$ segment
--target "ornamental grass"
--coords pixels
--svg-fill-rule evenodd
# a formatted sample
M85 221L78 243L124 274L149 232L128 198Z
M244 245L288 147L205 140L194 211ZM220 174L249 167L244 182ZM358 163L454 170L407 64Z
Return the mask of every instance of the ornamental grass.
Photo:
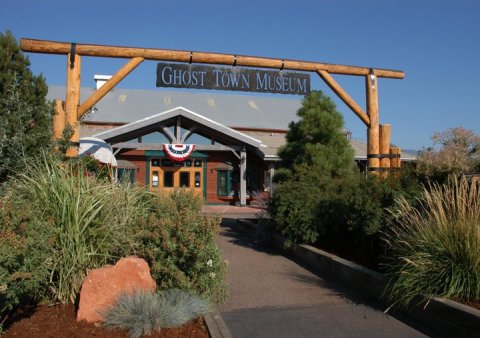
M164 328L168 328L180 326L191 320L210 313L212 310L211 304L198 296L184 290L172 289L156 293L138 290L133 293L127 293L121 294L113 305L103 313L104 320L102 325L107 328L112 329L128 329L130 338L137 338L143 335L149 335Z
M386 266L390 280L385 293L392 306L398 305L404 307L417 301L423 301L436 297L444 297L468 303L480 301L480 191L478 183L471 183L464 177L459 179L454 178L444 185L433 184L423 190L423 198L419 198L415 207L404 198L399 199L393 211L394 221L384 237L389 249L389 257L386 262Z
M48 279L49 290L52 300L62 303L75 302L87 270L98 267L117 259L115 257L131 245L131 239L128 235L128 228L144 211L144 203L146 191L123 185L117 185L106 179L104 180L89 175L84 161L68 162L61 162L53 156L45 154L39 157L11 182L9 198L15 210L27 209L29 215L24 226L31 227L31 219L45 220L45 224L38 227L38 231L45 231L49 237L47 248L42 248L42 254L46 254L50 257L43 263L49 272ZM30 254L38 253L35 249Z

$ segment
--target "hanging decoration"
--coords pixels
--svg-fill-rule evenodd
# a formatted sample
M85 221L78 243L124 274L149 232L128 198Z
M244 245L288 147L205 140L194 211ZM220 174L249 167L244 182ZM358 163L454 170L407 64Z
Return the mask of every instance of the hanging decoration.
M163 144L163 148L166 153L168 157L175 161L181 162L188 158L194 150L196 145L192 144Z

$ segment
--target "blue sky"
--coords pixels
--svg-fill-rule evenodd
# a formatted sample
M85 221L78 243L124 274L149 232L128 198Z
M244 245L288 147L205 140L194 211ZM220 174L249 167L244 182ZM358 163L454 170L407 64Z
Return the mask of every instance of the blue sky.
M435 132L458 126L480 132L480 0L440 1L412 0L396 1L339 1L307 0L285 1L227 1L189 1L118 1L0 0L0 31L11 30L17 39L29 38L84 43L201 51L260 56L404 70L406 75L404 80L379 79L380 122L392 124L392 142L406 149L418 149L431 145L430 136ZM48 84L65 84L66 56L29 54L32 72L44 74ZM82 58L82 86L93 86L93 74L113 74L126 60L99 58ZM340 111L344 114L346 125L357 139L366 140L366 129L362 122L337 98L316 74L311 74L312 88L323 90L334 98ZM142 89L155 89L155 61L145 62L122 82L118 87ZM362 77L333 76L361 106L365 108L364 81Z

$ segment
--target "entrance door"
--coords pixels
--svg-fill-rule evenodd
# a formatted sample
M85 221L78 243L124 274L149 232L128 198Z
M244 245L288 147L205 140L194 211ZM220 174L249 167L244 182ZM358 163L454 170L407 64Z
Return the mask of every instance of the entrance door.
M160 189L168 192L180 188L191 189L197 194L202 194L204 181L203 174L202 159L188 159L182 162L176 162L167 158L151 159L151 174L150 185L151 189Z

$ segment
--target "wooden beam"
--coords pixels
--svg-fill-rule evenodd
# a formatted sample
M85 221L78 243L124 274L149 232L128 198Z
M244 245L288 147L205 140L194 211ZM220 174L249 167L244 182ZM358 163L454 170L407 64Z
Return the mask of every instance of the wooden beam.
M332 74L341 74L361 76L369 75L370 67L363 67L333 64L305 61L280 59L261 57L203 52L180 51L176 50L141 48L112 46L85 44L76 44L76 53L85 56L129 58L141 57L148 60L202 63L209 64L232 65L263 68L269 68L302 71L309 71L314 72L320 70L324 70ZM24 38L20 40L20 46L24 52L55 54L69 54L72 43L30 39ZM381 77L402 79L404 76L404 71L384 69L375 69L376 76Z
M389 155L390 153L390 143L391 129L391 125L387 124L380 124L379 127L379 143L380 154L385 155ZM380 167L383 168L390 168L390 158L386 157L380 159ZM385 177L389 176L387 171L383 171L379 173L381 177Z
M78 117L81 117L102 98L141 63L144 61L144 57L134 57L126 64L114 75L104 84L98 89L86 100L82 103L78 109Z
M52 121L53 123L53 134L52 136L54 141L57 141L61 139L63 131L65 127L65 123L66 115L64 107L65 102L61 100L57 99L56 98L54 107L55 109L55 114Z
M368 168L379 168L379 158L374 156L376 156L379 154L379 127L378 104L378 80L373 70L370 75L365 76L367 111L370 119L370 123L367 130L367 164ZM379 173L374 171L373 171L373 173Z
M78 112L78 107L80 99L80 87L81 65L81 57L77 54L71 55L69 52L67 59L67 87L65 105L66 118L65 125L70 125L73 129L73 134L70 140L73 144L67 149L66 156L71 157L78 157L79 135Z
M370 119L366 113L363 110L349 95L329 74L327 71L321 70L316 71L320 76L327 84L337 95L362 121L368 127L370 124Z

